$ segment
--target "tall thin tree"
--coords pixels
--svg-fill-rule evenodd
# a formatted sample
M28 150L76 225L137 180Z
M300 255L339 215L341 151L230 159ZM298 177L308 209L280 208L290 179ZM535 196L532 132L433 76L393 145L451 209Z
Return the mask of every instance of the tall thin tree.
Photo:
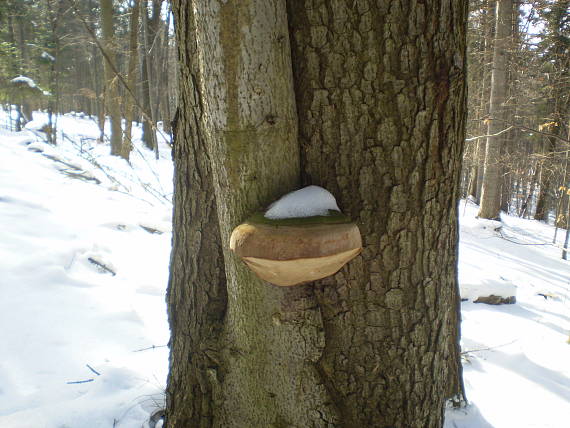
M103 48L105 52L104 59L105 57L104 65L106 85L105 90L105 99L110 118L111 130L110 136L111 144L111 155L122 156L122 130L120 104L118 88L118 81L116 73L117 68L116 57L116 49L115 34L113 22L113 0L100 0L101 23L103 40Z
M501 202L501 169L500 165L501 149L505 145L506 133L501 133L506 127L507 110L505 104L507 100L508 53L512 31L513 0L497 0L495 32L491 85L489 115L487 133L488 137L486 147L484 173L481 198L481 205L478 215L483 218L490 219L499 219Z

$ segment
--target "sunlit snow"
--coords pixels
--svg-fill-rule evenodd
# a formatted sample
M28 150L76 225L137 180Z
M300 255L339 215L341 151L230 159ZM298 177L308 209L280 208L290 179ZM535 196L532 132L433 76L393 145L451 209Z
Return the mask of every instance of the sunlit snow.
M54 147L42 142L38 135L30 130L14 133L0 129L0 320L2 326L0 360L0 428L55 428L142 427L152 411L163 405L169 338L164 298L171 238L171 164L169 147L162 143L160 161L139 143L140 127L135 129L135 149L131 159L132 168L123 160L109 156L109 145L96 143L98 129L94 121L68 116L59 117L58 123L66 138L59 135L59 145ZM46 116L40 112L34 112L38 122ZM162 234L148 232L143 227L159 230ZM0 112L0 125L7 119ZM100 266L115 271L114 276Z
M281 219L329 215L329 210L340 211L335 198L331 193L322 187L311 185L285 195L278 200L271 204L265 214L265 217L271 219Z

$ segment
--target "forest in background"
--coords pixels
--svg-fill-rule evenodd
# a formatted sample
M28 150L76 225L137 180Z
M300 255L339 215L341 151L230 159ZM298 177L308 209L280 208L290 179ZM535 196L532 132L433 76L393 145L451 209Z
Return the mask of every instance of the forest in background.
M2 103L19 111L18 118L7 126L17 130L32 118L32 110L42 109L52 113L82 112L95 120L100 127L102 141L105 115L111 120L111 152L128 159L131 148L131 122L135 121L143 124L143 141L149 149L156 150L156 131L171 134L170 124L176 105L176 55L174 41L172 16L169 3L162 0L144 1L78 0L10 0L0 4L0 83ZM54 114L45 132L53 144L57 143L57 122ZM29 77L38 88L29 87L30 81L12 80L18 76ZM126 121L122 131L120 125L122 120Z
M14 130L21 129L37 109L47 111L50 120L45 129L46 139L57 145L57 114L80 111L98 123L103 141L104 118L109 117L111 125L110 152L128 160L131 147L131 122L143 123L143 140L148 149L157 150L156 133L172 134L171 125L177 105L177 56L170 3L164 0L39 0L7 0L0 5L0 97L5 109L15 109L14 119L3 125ZM553 222L559 227L568 228L570 175L568 168L570 105L570 2L566 0L543 0L516 2L512 0L470 0L468 44L468 119L461 188L463 197L471 196L482 205L480 216L488 218L497 218L500 210L523 217Z

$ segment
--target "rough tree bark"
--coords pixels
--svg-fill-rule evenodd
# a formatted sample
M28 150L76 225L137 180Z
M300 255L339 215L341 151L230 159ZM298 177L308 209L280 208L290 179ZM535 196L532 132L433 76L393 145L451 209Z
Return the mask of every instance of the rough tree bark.
M170 372L167 393L167 427L280 428L435 427L442 426L444 399L461 393L458 335L459 313L456 272L458 186L465 120L465 2L442 0L427 8L422 2L384 1L289 2L288 9L291 45L284 0L207 1L173 2L180 64L180 106L174 152L176 176L173 253L168 295L169 315L172 330ZM344 211L360 224L365 243L364 253L333 277L317 283L283 289L260 281L228 249L230 231L250 213L262 209L284 192L297 188L301 182L322 185L335 193Z
M508 127L505 123L507 110L505 105L507 92L507 79L508 51L512 33L512 20L513 0L497 0L495 32L495 39L494 43L490 101L489 111L490 119L488 123L487 135L494 135ZM499 219L500 215L502 182L500 165L501 149L504 145L507 137L507 133L503 133L497 136L488 137L485 158L484 175L483 179L480 210L477 216L488 219Z
M220 339L227 302L226 282L210 162L206 149L204 129L201 123L203 112L197 87L193 61L196 55L193 22L182 10L177 16L177 35L179 42L179 107L174 126L173 155L175 162L174 203L173 225L177 232L173 236L170 276L167 297L169 321L171 331L170 352L170 367L167 393L168 425L174 427L211 427L214 415L213 407L216 403L213 398L215 383L210 378L216 374L221 346Z
M120 156L122 147L122 133L120 103L119 99L118 86L116 75L116 53L115 38L113 24L113 4L112 0L100 0L101 14L101 21L103 41L103 48L105 52L104 67L106 84L105 89L105 99L110 118L111 126L111 155Z
M320 361L321 373L346 426L439 426L442 391L449 381L452 395L461 395L458 337L458 298L456 276L456 246L457 234L456 207L465 118L465 39L466 3L439 0L428 7L421 2L337 1L334 8L321 1L318 7L308 1L289 1L294 40L294 64L304 182L321 185L334 192L346 213L360 222L365 245L361 260L350 265L347 273L324 281L317 291L326 331L326 346Z

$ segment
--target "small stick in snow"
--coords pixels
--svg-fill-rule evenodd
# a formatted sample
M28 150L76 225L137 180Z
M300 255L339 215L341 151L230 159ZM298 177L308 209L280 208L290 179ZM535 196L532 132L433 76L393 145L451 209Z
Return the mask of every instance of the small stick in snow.
M163 234L164 232L160 230L147 226L140 224L139 226L144 230L148 232L148 233L155 234Z
M104 270L105 271L111 273L114 277L116 274L116 272L115 272L107 266L91 257L90 258L89 256L88 261Z
M74 381L66 382L66 384L80 384L92 382L95 380L92 378L90 378L90 379L78 381Z
M102 375L98 372L92 367L88 364L86 364L87 368L93 372L95 374L99 376Z
M152 345L152 346L145 348L140 349L132 351L133 352L139 352L154 349L159 348L166 347L169 345Z
M514 243L518 245L529 246L554 246L553 244L546 242L547 243L542 242L538 243L527 243L515 241L515 240L505 235L502 230L502 226L500 227L495 229L495 230L501 238L509 242Z
M497 349L514 343L518 341L518 339L516 339L512 341L501 345L494 346L482 348L474 349L463 351L462 350L461 355L466 355L471 353L485 351Z

